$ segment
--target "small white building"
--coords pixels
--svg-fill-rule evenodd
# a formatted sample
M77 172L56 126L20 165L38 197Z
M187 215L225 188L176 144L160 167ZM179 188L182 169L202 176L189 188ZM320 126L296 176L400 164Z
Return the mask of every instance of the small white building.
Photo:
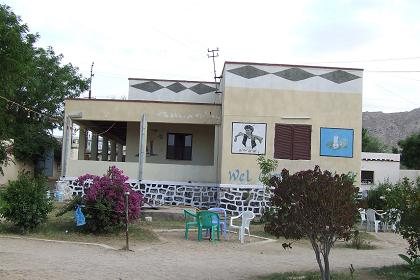
M400 154L382 153L374 153L362 152L361 175L361 191L368 190L374 186L384 182L388 180L391 183L395 184L400 178Z

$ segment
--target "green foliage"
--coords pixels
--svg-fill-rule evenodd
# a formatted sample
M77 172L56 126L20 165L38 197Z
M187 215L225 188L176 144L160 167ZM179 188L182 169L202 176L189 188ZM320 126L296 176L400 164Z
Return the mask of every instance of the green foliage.
M330 279L328 254L338 238L348 239L356 219L357 207L355 199L359 189L353 186L353 179L346 174L333 174L328 171L322 172L317 165L314 170L302 171L292 175L286 170L282 170L281 179L273 176L270 181L270 186L274 188L273 195L271 199L272 211L267 216L268 221L265 227L266 231L278 237L283 236L287 239L299 239L306 237L311 241L323 280Z
M9 182L4 190L0 194L2 203L1 204L0 212L3 217L17 226L24 234L28 229L33 229L40 224L46 221L48 213L52 211L53 207L52 201L46 197L47 186L45 178L40 177L33 179L26 174L20 174L18 180Z
M362 129L362 152L370 152L381 153L385 153L389 151L389 148L377 138L372 136L368 133L367 129L363 128Z
M405 261L406 261L409 266L410 271L408 274L410 280L416 280L420 279L420 257L419 257L412 259L409 257L405 255L401 254L399 254L400 258L401 258Z
M406 178L394 185L388 182L381 184L375 189L368 192L368 208L381 209L387 211L389 215L387 216L388 222L393 223L397 221L397 217L399 214L401 218L397 226L397 231L408 241L409 245L407 252L412 259L420 257L420 176L415 182L411 181Z
M401 154L401 163L407 167L407 168L414 169L420 169L420 133L414 133L405 139L398 142L398 144L401 148L402 149Z
M62 123L64 106L63 102L65 98L77 97L88 88L88 80L84 78L78 73L78 69L70 64L62 64L63 55L57 55L51 47L45 49L34 46L40 35L31 34L27 25L22 23L20 17L16 16L7 5L0 5L0 85L0 141L14 139L13 155L19 160L35 161L44 155L45 150L57 144L52 135L52 129L60 127ZM0 147L0 163L5 160L4 148ZM19 104L42 114L42 115L27 110L15 104Z
M278 161L277 160L267 159L262 155L260 155L257 159L257 163L261 171L260 180L264 185L268 186L273 172L277 169L278 165Z
M350 238L345 245L345 247L360 250L364 250L375 249L375 246L371 245L370 242L371 241L368 241L362 236L358 230L356 230L351 233Z

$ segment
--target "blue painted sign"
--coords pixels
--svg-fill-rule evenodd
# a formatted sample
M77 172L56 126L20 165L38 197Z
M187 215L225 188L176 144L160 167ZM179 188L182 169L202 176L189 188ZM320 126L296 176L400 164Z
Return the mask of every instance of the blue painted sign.
M338 157L342 157L353 158L353 149L354 131L353 129L335 128L323 128L323 126L320 130L320 155L323 156Z

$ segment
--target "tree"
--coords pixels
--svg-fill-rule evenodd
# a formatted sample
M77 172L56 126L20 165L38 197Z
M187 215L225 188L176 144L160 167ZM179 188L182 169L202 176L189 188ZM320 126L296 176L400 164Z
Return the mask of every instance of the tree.
M368 129L362 128L362 152L363 152L383 153L388 152L388 147L378 139L375 137L371 136L367 130Z
M298 240L306 236L310 241L316 257L323 280L330 280L329 253L336 240L341 238L348 239L356 218L357 208L355 197L359 189L353 186L354 178L344 174L339 175L326 171L322 172L318 165L312 170L302 171L289 176L289 170L283 169L281 178L271 177L270 186L274 188L271 204L272 207L265 226L266 231L278 237L283 236L287 239L293 239ZM283 247L290 247L291 243L284 243Z
M402 140L401 139L398 143L402 150L401 153L401 163L407 167L413 169L420 169L420 133L415 133Z
M26 174L20 174L18 179L15 181L9 181L9 182L0 194L0 199L2 202L0 206L0 214L7 220L11 222L20 229L22 233L26 233L27 231L36 227L47 220L48 213L52 211L53 205L52 200L46 197L46 191L49 189L45 178L41 177L31 178Z
M40 35L30 33L27 25L22 23L20 17L16 16L7 5L0 5L0 85L0 147L0 165L7 161L5 150L4 140L14 139L13 154L18 160L26 160L35 161L43 157L46 149L59 145L52 135L52 130L62 126L64 109L63 102L65 98L77 97L88 88L88 79L83 78L78 72L78 68L74 67L70 64L62 64L63 55L55 55L54 51L50 46L46 49L34 46Z

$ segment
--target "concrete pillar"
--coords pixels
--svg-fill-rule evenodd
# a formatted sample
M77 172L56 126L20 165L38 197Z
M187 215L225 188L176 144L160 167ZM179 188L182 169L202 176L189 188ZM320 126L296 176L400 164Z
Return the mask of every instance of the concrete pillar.
M143 172L146 155L147 135L147 121L146 114L143 114L141 118L140 125L139 149L139 164L138 169L139 167L138 174L138 180L143 180Z
M117 162L122 162L123 156L123 145L119 143L117 145Z
M71 148L72 129L73 125L71 118L67 115L64 120L63 135L62 157L61 164L61 177L65 177L67 174L67 166L70 152Z
M110 161L115 162L116 160L116 142L113 140L109 141L111 142L110 159Z
M220 142L220 125L215 125L214 128L214 145L213 147L214 151L213 156L214 154L214 162L213 164L216 168L217 181L220 182L221 173L220 166L220 161L219 154L220 156L220 151L219 149L221 148L219 144Z
M97 161L98 151L98 135L96 133L92 133L91 148L91 156L90 160L95 161Z
M108 149L109 151L108 145L109 147L109 142L108 138L103 137L102 140L102 145L101 160L104 161L108 161Z
M84 160L85 149L86 145L86 141L85 136L86 130L82 127L80 127L79 134L79 139L78 156L78 160Z

